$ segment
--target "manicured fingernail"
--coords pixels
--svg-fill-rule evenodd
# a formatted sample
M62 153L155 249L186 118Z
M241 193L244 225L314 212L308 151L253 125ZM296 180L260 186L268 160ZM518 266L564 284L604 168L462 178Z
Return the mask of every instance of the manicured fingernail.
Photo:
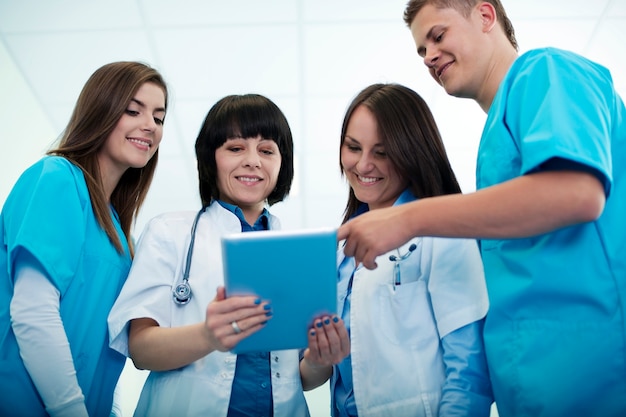
M268 318L269 317L273 315L274 314L270 311L265 314Z
M327 317L324 321L324 324L328 325L329 323L330 325L330 321Z
M316 333L315 330L311 330L310 333L311 336L315 336Z
M321 326L322 328L322 322L317 322L316 325L316 327L320 328Z
M268 304L266 304L265 306L264 304L264 309L266 310L270 310L271 308L272 307Z
M337 319L339 318L335 316L334 318L333 316L333 322L337 323L339 319Z
M256 298L258 299L255 299L254 304L259 305L261 303L261 299L260 298Z

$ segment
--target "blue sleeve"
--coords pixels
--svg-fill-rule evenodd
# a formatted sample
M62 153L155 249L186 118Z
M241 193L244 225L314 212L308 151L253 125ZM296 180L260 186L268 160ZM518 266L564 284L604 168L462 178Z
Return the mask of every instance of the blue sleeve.
M75 274L85 240L86 218L91 212L91 206L82 171L63 158L57 157L46 157L25 171L16 184L7 199L3 212L10 276L14 276L15 256L22 250L28 251L39 263L47 275L63 296Z
M445 367L446 377L442 391L442 398L438 415L449 417L453 416L478 417L486 417L490 415L493 396L485 355L482 335L484 319L469 324L450 333L442 338L443 356Z
M612 182L611 139L611 109L615 95L610 74L606 69L577 55L552 48L546 48L525 54L514 66L512 71L517 71L511 82L505 119L522 156L521 175L541 170L543 164L554 158L573 162L572 167L583 166L600 178L608 196Z

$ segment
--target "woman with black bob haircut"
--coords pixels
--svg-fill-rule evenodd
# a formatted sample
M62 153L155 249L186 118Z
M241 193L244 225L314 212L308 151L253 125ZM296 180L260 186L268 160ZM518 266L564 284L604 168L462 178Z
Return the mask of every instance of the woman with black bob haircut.
M268 196L267 201L270 206L285 199L290 190L294 173L293 162L293 143L291 131L287 120L281 110L270 100L262 95L254 94L227 96L214 105L207 115L198 137L195 145L198 164L200 194L203 205L208 205L212 200L220 198L220 193L217 183L217 169L215 157L215 150L224 144L228 138L240 137L245 138L260 136L274 141L278 147L281 157L281 165L276 186Z
M198 211L163 214L150 221L140 241L129 278L111 314L109 322L113 348L130 357L137 368L151 370L144 387L135 415L233 416L255 415L292 417L309 415L302 387L310 387L309 378L317 378L316 369L338 362L348 354L347 349L324 353L318 348L321 335L349 346L347 333L342 321L334 317L321 317L325 324L316 330L317 339L309 338L309 346L301 363L298 350L288 350L235 354L230 352L239 342L262 328L272 316L271 304L255 296L225 296L222 258L221 237L226 234L279 229L278 218L270 214L266 206L282 201L289 193L293 177L293 146L291 130L283 113L271 100L258 94L226 96L209 110L196 141L196 149L202 209ZM178 291L188 264L190 291ZM195 232L193 256L187 265L187 256L192 228Z

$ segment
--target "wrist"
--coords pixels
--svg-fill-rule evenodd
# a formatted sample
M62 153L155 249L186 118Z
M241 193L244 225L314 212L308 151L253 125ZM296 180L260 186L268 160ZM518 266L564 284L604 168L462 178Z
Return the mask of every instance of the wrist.
M317 373L321 373L327 371L332 368L332 365L320 364L315 364L308 360L306 356L302 359L304 366L306 366L309 370L309 371Z

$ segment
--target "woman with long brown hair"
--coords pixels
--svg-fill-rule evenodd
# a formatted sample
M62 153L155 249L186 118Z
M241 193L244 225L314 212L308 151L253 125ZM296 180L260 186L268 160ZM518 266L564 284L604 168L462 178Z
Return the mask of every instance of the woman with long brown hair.
M484 318L488 309L488 301L481 259L476 241L472 239L451 239L436 237L414 237L408 242L376 258L379 267L370 271L340 248L338 256L338 310L350 334L351 354L333 369L331 380L332 417L377 416L457 416L488 417L493 400L482 339ZM340 139L340 168L350 187L345 213L344 224L366 213L404 204L428 197L460 194L461 190L451 166L435 120L425 101L415 91L398 84L374 84L365 88L353 99L345 114Z
M0 353L0 392L0 415L22 416L110 416L114 390L126 358L109 348L107 316L127 276L133 254L131 227L151 183L157 162L167 104L167 87L161 75L154 69L139 62L115 62L103 66L95 71L84 86L58 146L24 172L13 187L0 214Z

